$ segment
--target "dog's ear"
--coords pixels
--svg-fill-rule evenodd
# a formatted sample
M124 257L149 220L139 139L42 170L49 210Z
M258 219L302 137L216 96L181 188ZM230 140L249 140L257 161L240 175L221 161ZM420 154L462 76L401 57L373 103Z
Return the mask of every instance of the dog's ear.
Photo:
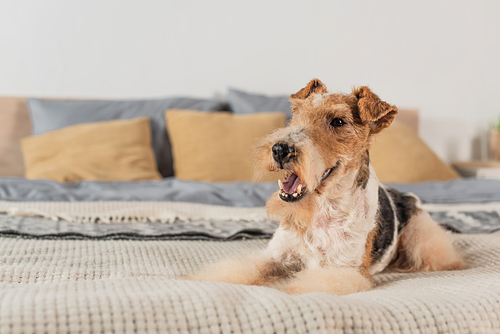
M318 79L314 79L309 82L307 86L303 88L296 93L291 95L289 99L305 99L309 96L314 93L320 93L322 94L327 92L326 86Z
M322 94L327 92L326 86L318 79L314 79L309 82L307 86L303 88L296 93L291 95L290 97L290 101L294 104L294 100L303 100L310 96L312 94L317 93ZM296 113L296 106L292 106L292 113Z
M371 134L375 134L379 132L390 125L398 112L397 108L383 101L366 86L363 86L358 88L354 89L353 94L358 98L358 105L359 115L364 124L370 124Z

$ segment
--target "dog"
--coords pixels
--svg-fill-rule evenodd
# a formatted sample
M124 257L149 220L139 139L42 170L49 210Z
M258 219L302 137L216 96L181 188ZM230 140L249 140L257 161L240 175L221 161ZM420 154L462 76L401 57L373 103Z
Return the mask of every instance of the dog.
M189 279L201 281L215 281L251 285L264 285L281 278L286 279L284 289L289 295L316 292L344 295L367 290L373 287L372 276L388 267L407 272L424 271L456 270L464 268L464 261L458 251L453 247L450 235L423 210L419 199L414 194L398 192L379 183L369 158L369 146L375 136L391 124L399 109L383 101L366 86L354 88L351 94L329 93L321 80L313 79L303 89L290 96L293 116L289 124L266 137L257 148L257 174L284 172L284 181L278 181L280 189L267 200L266 208L269 218L281 222L266 249L258 253L229 258L206 267Z

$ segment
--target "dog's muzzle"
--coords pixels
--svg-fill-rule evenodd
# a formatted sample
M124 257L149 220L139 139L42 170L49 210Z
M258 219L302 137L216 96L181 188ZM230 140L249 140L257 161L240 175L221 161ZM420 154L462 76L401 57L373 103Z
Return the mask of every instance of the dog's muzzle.
M283 169L285 164L290 161L292 157L293 157L295 152L295 148L293 146L289 146L288 144L281 142L282 143L277 143L273 145L272 150L273 159L275 160L278 165L279 169Z
M290 171L289 171L285 181L283 182L280 180L278 181L280 189L279 193L279 197L284 201L289 202L294 202L299 200L306 194L305 187L298 175ZM280 169L285 169L285 165L289 162L295 157L296 153L295 147L283 142L279 142L274 144L272 148L272 152L273 158L277 164Z

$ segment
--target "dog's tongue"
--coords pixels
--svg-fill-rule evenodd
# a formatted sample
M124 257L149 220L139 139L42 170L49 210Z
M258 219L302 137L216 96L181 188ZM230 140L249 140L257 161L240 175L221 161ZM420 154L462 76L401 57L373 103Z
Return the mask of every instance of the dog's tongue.
M296 192L297 189L301 181L295 173L292 173L283 183L283 189L286 193L290 195Z

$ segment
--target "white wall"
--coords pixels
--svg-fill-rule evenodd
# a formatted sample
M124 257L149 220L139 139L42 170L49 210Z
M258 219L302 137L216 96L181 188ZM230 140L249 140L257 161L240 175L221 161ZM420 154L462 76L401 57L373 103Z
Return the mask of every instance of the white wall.
M421 135L441 157L449 161L477 157L479 153L474 147L478 135L500 116L500 1L460 1L456 0L386 1L214 0L208 1L182 0L135 0L0 0L0 95L67 97L159 97L177 95L208 97L222 97L230 86L253 92L272 94L289 94L298 90L314 77L318 77L333 91L349 91L353 85L368 85L385 100L400 107L418 108L421 112Z

